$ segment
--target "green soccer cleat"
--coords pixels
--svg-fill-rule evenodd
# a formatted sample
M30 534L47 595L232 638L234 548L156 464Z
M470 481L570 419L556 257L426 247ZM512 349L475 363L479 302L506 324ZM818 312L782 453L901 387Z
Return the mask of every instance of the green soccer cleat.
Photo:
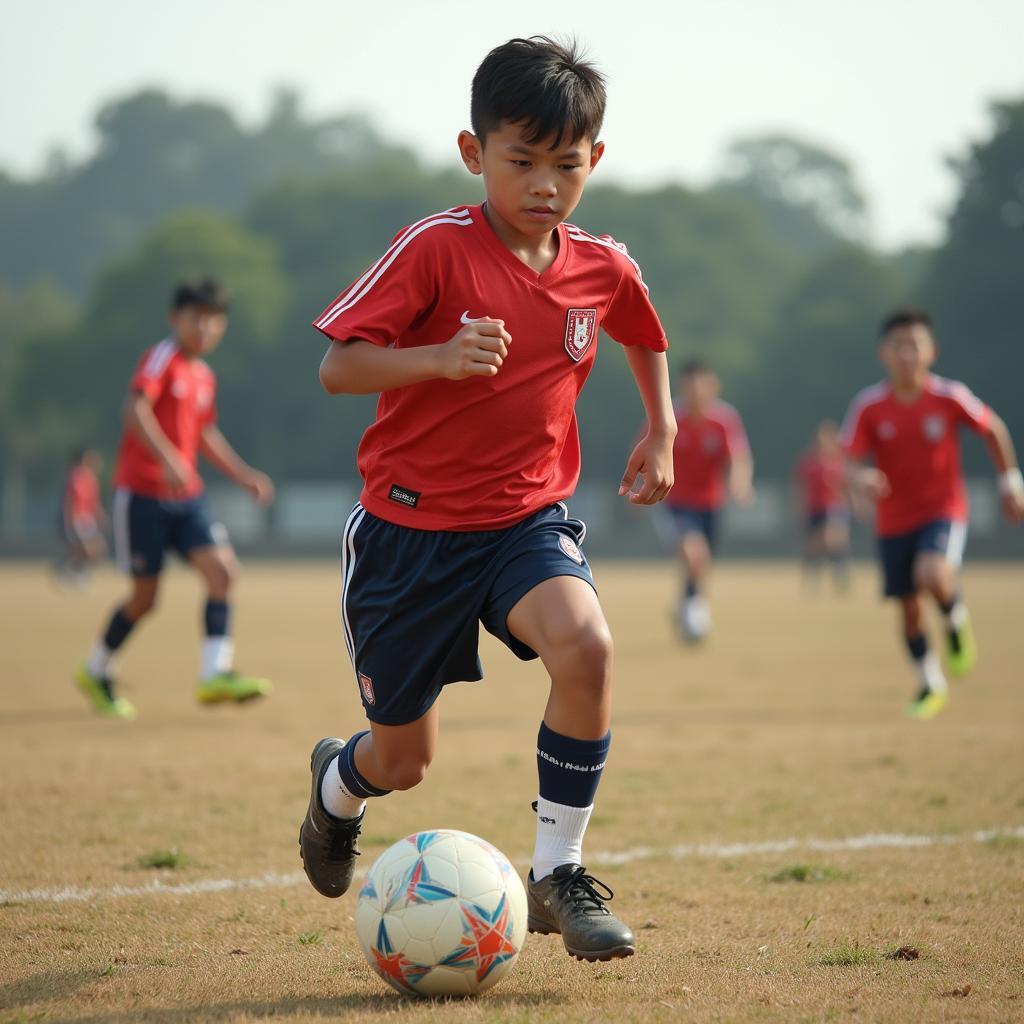
M96 711L107 716L129 720L136 718L137 713L133 705L126 700L115 696L113 689L113 681L105 677L98 678L91 675L84 662L78 666L74 675L74 682L90 702Z
M965 611L961 624L956 628L947 631L947 662L951 675L957 678L964 678L974 667L977 660L977 653L971 620Z
M949 702L948 694L944 692L936 692L925 689L906 707L906 714L910 717L921 719L931 719L941 712Z
M197 689L197 699L204 704L210 704L228 701L244 702L266 696L272 691L271 681L262 678L245 676L229 670L201 682Z

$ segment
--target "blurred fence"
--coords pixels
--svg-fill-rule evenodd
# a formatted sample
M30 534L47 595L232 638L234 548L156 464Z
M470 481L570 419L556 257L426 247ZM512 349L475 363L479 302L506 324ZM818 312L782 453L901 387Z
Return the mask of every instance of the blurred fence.
M208 491L217 517L227 528L236 546L245 554L281 557L333 554L337 552L342 525L359 492L358 481L338 483L294 482L280 485L276 502L269 509L260 509L240 490L214 483ZM586 549L594 557L652 557L668 550L668 535L659 508L634 508L617 496L614 483L583 483L569 503L572 514L587 523ZM757 500L747 508L728 507L723 517L720 550L723 557L773 557L793 555L800 549L801 529L796 498L787 482L757 481ZM0 534L0 557L39 557L56 549L60 505L56 493L27 494L17 503L5 502ZM991 479L970 480L971 512L968 553L970 557L999 558L1024 558L1024 528L1014 530L1002 523L996 487ZM854 550L865 555L874 549L869 525L854 524Z

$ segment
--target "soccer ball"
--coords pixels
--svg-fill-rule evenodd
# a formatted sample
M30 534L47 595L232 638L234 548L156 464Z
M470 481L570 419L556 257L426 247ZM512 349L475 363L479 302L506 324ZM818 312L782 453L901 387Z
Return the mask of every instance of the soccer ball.
M492 845L473 834L452 830L435 830L413 834L389 847L372 865L358 897L355 920L357 934L367 960L384 981L403 994L432 997L474 995L491 987L510 971L522 947L527 929L527 901L522 881L506 857Z

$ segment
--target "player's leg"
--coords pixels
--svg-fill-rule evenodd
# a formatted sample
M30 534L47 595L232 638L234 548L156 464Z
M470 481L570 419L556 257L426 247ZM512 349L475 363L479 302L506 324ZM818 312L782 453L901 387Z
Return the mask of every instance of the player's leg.
M920 531L916 530L906 534L880 538L879 550L883 571L885 596L900 601L901 631L918 683L917 695L907 709L908 714L918 717L931 717L945 705L947 698L946 681L934 652L930 651L924 621L922 601L914 580L914 565L920 541Z
M712 566L712 549L710 531L710 523L705 521L707 517L694 514L686 523L679 542L679 555L684 577L684 594L680 610L680 623L685 639L694 642L704 639L710 631L711 625L710 611L706 596L707 583Z
M836 589L845 592L849 586L850 536L849 518L844 512L837 512L828 517L824 526L823 540L825 553L832 566L833 580Z
M537 807L537 833L528 887L531 931L561 933L567 951L581 959L605 960L633 954L636 942L629 928L612 915L604 903L614 894L583 867L582 843L610 746L613 647L610 633L592 585L576 575L552 577L536 585L512 607L507 616L507 632L539 655L551 677L551 689L537 741L539 792Z
M116 696L113 674L113 663L116 655L138 623L155 608L166 540L166 519L157 500L118 490L115 495L113 509L116 556L119 569L131 575L131 588L128 599L115 608L102 635L76 673L75 680L99 711L123 718L133 718L136 712L130 703Z
M804 578L805 588L810 594L817 592L820 581L822 563L826 554L825 525L817 514L813 513L808 516L805 532L803 559Z
M950 671L954 676L963 677L974 667L977 655L969 613L959 591L957 575L962 558L966 535L966 523L945 521L929 525L923 532L922 544L914 564L914 579L919 589L931 594L944 618L947 658Z
M269 680L237 673L234 669L234 646L231 629L232 591L238 571L237 559L222 526L211 522L203 496L176 505L173 515L172 544L203 579L206 591L203 609L203 640L201 648L197 698L201 703L210 704L226 701L245 702L267 695L273 688Z
M330 737L318 741L311 756L312 786L307 813L300 830L300 849L307 876L319 893L336 898L346 891L351 882L366 800L387 795L392 789L409 790L421 781L433 757L437 744L438 714L435 702L444 683L481 677L477 648L480 594L471 574L480 572L488 557L476 557L474 534L447 535L403 528L373 516L357 504L345 525L342 544L342 626L363 708L370 725L345 739Z
M318 892L331 898L340 897L350 887L358 850L357 844L368 799L384 797L393 790L409 790L422 781L436 750L439 717L436 703L415 721L393 726L370 722L370 729L357 732L346 741L331 736L318 742L311 755L312 790L306 817L300 830L300 853L307 876Z
M923 603L918 593L903 595L900 599L903 635L906 647L918 679L919 688L916 696L906 710L912 717L929 718L941 711L948 699L948 686L937 656L929 647L924 621Z

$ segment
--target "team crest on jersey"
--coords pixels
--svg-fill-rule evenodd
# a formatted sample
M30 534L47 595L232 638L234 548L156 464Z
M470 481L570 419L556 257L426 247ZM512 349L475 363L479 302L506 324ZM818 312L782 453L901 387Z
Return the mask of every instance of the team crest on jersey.
M566 555L578 564L583 565L583 557L582 553L574 541L567 535L561 534L559 538L559 546Z
M935 414L927 416L922 420L922 429L926 439L932 442L937 442L941 440L945 434L946 430L946 426L945 419L940 415Z
M362 672L358 673L361 690L365 701L370 705L375 705L375 695L372 678Z
M597 310L593 308L570 308L568 311L565 338L565 349L574 361L579 362L590 348L596 338L597 328Z

